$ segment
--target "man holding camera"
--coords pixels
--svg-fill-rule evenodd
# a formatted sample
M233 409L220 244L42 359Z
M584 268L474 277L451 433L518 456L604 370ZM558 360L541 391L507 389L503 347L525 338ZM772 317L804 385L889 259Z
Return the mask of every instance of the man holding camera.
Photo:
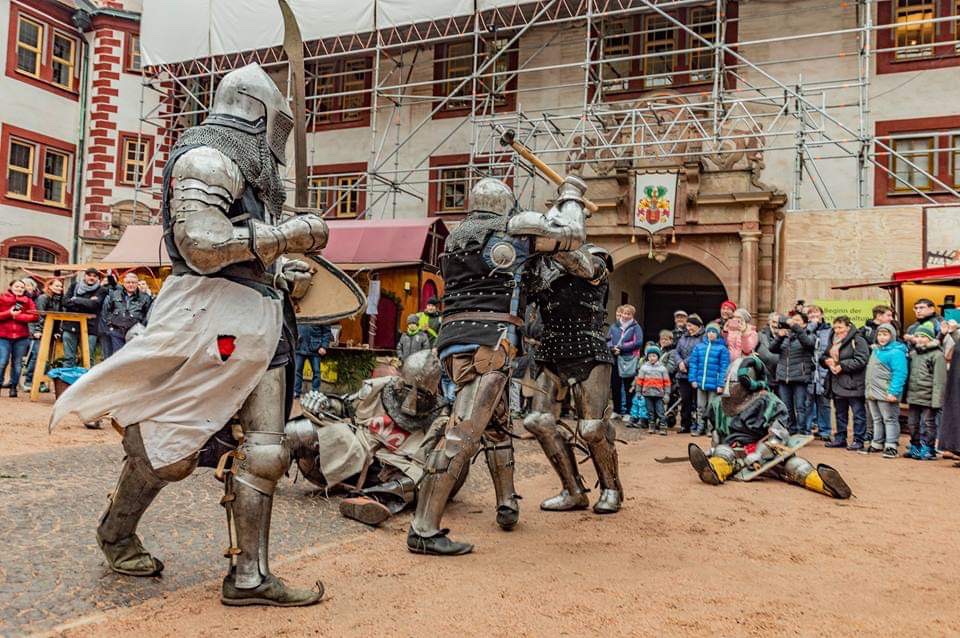
M779 355L776 373L779 396L787 408L788 416L787 426L790 434L801 433L806 427L806 420L808 397L807 387L811 379L814 368L813 356L816 343L815 337L806 330L807 316L803 313L795 310L787 317L780 316L770 351Z

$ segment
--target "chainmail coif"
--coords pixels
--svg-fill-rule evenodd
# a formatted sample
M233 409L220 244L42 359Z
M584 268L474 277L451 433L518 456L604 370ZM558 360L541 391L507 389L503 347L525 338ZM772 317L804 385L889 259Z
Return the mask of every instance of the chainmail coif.
M172 155L179 147L196 145L209 146L223 153L237 164L245 179L255 187L270 213L278 221L286 196L284 184L279 174L276 161L267 144L265 134L251 134L227 127L213 124L202 124L186 130L179 138L171 152Z

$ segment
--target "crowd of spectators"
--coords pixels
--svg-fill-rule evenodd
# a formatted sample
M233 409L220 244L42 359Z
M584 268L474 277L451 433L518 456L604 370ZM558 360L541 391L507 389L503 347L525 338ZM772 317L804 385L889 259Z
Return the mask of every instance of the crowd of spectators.
M786 406L789 432L812 435L830 447L890 458L935 459L939 452L960 452L960 366L949 365L960 336L956 321L943 319L930 299L919 299L913 309L917 320L902 331L890 306L875 306L872 319L857 327L848 316L838 316L827 322L822 308L800 302L788 313L770 313L761 327L755 326L751 314L728 300L720 306L720 317L706 323L700 316L676 310L672 327L661 330L656 341L644 341L643 329L636 323L636 308L626 305L619 307L607 337L608 346L616 360L611 379L614 413L626 419L626 425L664 434L669 426L678 425L678 431L696 436L711 434L707 410L714 396L723 394L728 367L738 358L751 355L760 359L767 370L768 384ZM900 443L902 425L910 437L903 447Z
M149 285L134 272L127 272L119 283L113 275L102 276L96 268L89 268L65 285L63 277L50 277L40 290L32 277L14 280L0 297L0 377L11 398L31 387L35 375L46 314L54 312L81 313L87 315L88 350L92 362L107 358L123 347L133 327L146 324L153 298ZM71 368L80 365L80 345L81 331L79 321L57 321L52 324L51 343L62 343L62 357L47 364ZM45 384L40 390L47 391Z

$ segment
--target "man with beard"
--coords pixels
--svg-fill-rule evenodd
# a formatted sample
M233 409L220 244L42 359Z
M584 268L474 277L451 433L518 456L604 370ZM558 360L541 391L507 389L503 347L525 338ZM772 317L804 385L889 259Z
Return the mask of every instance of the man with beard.
M606 344L605 323L609 276L613 268L612 259L606 251L596 246L586 244L576 251L557 254L551 261L557 273L549 286L537 296L543 324L543 332L536 356L540 369L536 382L539 391L534 395L532 411L524 420L524 427L536 437L562 482L561 493L542 502L540 508L546 511L583 510L589 505L586 488L578 471L570 434L559 425L560 410L570 394L577 417L576 436L583 440L590 452L600 485L601 494L593 509L596 514L612 514L620 509L623 493L619 478L614 426L609 421L610 377L613 358Z
M283 222L280 210L287 196L278 166L285 162L285 145L294 121L285 97L259 65L251 64L223 76L205 122L184 132L171 151L163 173L161 207L165 242L173 270L154 302L150 321L143 333L102 364L93 368L56 401L51 427L72 411L86 421L109 415L124 430L123 445L126 455L118 483L97 530L97 539L110 567L119 574L156 577L165 565L145 550L135 530L141 517L163 487L194 472L202 446L236 414L243 434L224 478L229 545L225 553L231 563L222 584L221 603L228 605L304 606L318 602L323 592L288 588L269 568L269 531L274 489L291 462L283 431L291 400L296 327L290 297L300 297L310 279L307 263L283 260L284 253L315 253L327 243L327 224L316 214L299 214Z
M445 369L456 386L456 397L445 436L428 458L425 477L406 543L410 552L437 555L459 555L471 552L473 545L451 540L440 524L448 499L462 470L487 439L484 449L497 497L496 521L503 530L514 529L519 519L519 507L513 484L513 445L505 429L508 419L507 390L512 360L521 345L525 300L529 286L539 284L537 255L578 249L585 239L584 182L570 175L561 185L554 206L545 214L529 210L511 215L517 204L511 189L501 180L485 178L478 181L469 195L471 214L448 236L441 260L445 287L441 328L436 347Z
M755 354L736 360L731 368L723 395L713 400L707 410L706 418L713 421L715 428L714 446L705 452L695 444L688 445L688 459L704 483L717 486L729 479L749 481L762 474L838 499L847 499L853 494L836 469L824 464L814 466L808 461L796 455L796 451L813 438L805 435L790 435L786 428L788 416L785 404L767 388L765 365Z

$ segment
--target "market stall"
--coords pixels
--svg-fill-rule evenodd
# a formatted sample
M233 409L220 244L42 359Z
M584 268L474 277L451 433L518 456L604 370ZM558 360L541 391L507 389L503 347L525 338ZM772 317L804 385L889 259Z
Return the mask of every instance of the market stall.
M833 287L837 290L846 290L858 288L875 287L883 289L888 293L891 305L895 310L903 326L908 326L916 320L913 308L916 301L923 298L931 299L938 308L938 313L948 319L960 320L960 311L955 304L960 295L960 266L952 265L894 272L888 281L858 283Z

